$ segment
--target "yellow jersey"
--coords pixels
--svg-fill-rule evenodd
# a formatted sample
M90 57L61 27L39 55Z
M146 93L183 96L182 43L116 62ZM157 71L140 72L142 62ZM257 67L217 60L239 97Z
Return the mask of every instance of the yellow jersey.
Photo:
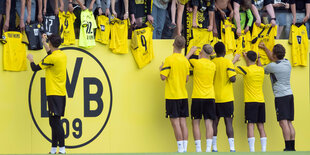
M254 102L263 103L265 102L263 92L262 86L263 88L264 74L264 68L256 65L251 65L249 66L238 66L235 68L237 73L243 75L244 79L244 102Z
M236 49L236 43L234 31L236 29L234 24L228 20L230 19L229 18L225 19L225 20L221 22L221 37L222 41L225 45L226 49L226 54L232 54Z
M166 77L165 96L166 99L187 99L188 97L187 91L186 88L186 80L188 75L190 74L189 69L190 65L188 61L183 54L179 53L173 53L172 55L166 58L163 66L160 72L160 74L165 76Z
M222 103L234 101L233 86L231 80L230 82L230 78L236 75L236 73L232 61L223 57L215 57L212 61L216 66L216 70L214 83L215 97L215 102L218 103Z
M64 52L60 50L56 50L51 53L51 54L46 56L39 64L41 68L47 70L45 71L46 81L46 95L49 96L54 95L61 96L65 96L66 94L66 71L67 61L67 57Z
M308 46L308 39L306 26L304 24L299 26L293 25L291 27L289 42L292 46L292 62L293 66L307 66L308 64L308 55L309 51Z
M120 54L124 54L128 53L128 40L127 42L128 34L128 20L121 20L116 18L111 21L111 38L109 46L110 50L111 49L113 53Z
M193 72L193 89L192 98L205 99L215 99L214 86L214 80L216 69L216 67L214 63L208 59L204 58L200 58L202 59L191 59L189 60L191 64L192 64L194 69Z
M96 41L104 44L108 44L110 35L110 25L109 18L107 16L101 15L99 16L97 16L97 24L98 26L96 30L96 34L95 39Z
M272 27L270 24L265 25L263 24L259 27L255 24L253 24L252 37L252 50L257 53L259 53L260 57L261 57L260 60L263 66L270 63L270 61L264 50L258 47L258 46L261 41L265 43L266 46L271 52L275 44L275 38L277 34L277 26Z
M189 44L187 48L187 51L191 51L189 50L194 46L198 47L197 48L197 51L193 54L195 55L199 55L199 53L201 50L203 46L203 45L207 44L211 44L213 40L213 32L208 30L204 28L192 28L192 32L190 40L189 39Z
M184 5L190 0L178 0L179 3L183 5Z
M249 31L246 33L245 34L243 29L242 31L242 35L236 40L236 47L237 47L234 54L240 54L242 56L244 55L241 53L246 52L247 52L251 50L251 40L252 42L251 33Z
M79 39L79 46L86 47L91 47L96 45L95 42L94 29L98 28L94 17L93 12L88 9L87 9L83 11L82 11L80 16L81 20L80 32Z
M19 32L12 31L8 31L3 34L1 41L4 44L3 49L3 70L8 71L23 71L27 70L26 55L26 53L28 41L26 34L24 32L23 34Z
M153 38L152 40L154 27L150 24L148 24L148 26L143 28L137 29L132 32L131 46L131 50L135 60L139 68L142 68L151 62L154 57L153 46Z
M67 13L63 11L62 13L60 10L58 15L60 24L59 25L60 35L63 41L62 45L73 45L75 44L75 40L74 23L76 18L74 14L68 11L67 12Z

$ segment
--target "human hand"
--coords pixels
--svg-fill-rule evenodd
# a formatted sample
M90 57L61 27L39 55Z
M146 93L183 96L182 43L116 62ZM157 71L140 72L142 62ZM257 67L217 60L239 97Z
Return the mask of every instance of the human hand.
M4 32L8 31L9 27L9 20L6 20L3 27Z
M303 20L303 23L305 23L309 20L309 16L305 16Z
M42 43L46 43L47 37L47 36L44 32L42 35Z
M262 41L261 41L258 46L260 48L265 49L266 47L264 42Z
M43 18L42 13L39 13L38 16L38 22L41 23L43 22Z
M20 20L20 26L19 24L20 30L21 32L25 30L25 24L23 19Z
M115 18L117 18L117 14L115 10L112 10L112 13Z
M30 17L28 14L27 19L26 21L29 25L31 21L31 16Z
M236 33L238 37L240 37L242 33L241 32L241 28L237 28Z
M27 57L27 58L30 62L34 62L33 57L33 55L32 54L28 54Z
M255 23L259 28L261 24L261 19L257 19L255 22Z
M208 31L211 32L213 29L213 25L209 25L208 27Z
M218 32L216 28L214 29L213 30L213 36L218 37Z
M230 19L228 20L232 21L234 17L234 12L232 10L229 15L229 16Z
M150 23L153 24L154 20L152 15L147 15L147 18Z
M105 15L108 16L109 16L110 12L111 11L107 8L105 11Z
M296 17L293 17L292 24L295 25L296 23Z
M68 8L69 12L73 12L74 8L73 8L72 4L69 3Z
M246 34L249 30L249 26L246 26L244 30L244 34Z
M273 18L270 22L270 23L272 27L276 26L276 22Z
M220 12L222 19L226 19L226 15L224 11L220 10Z

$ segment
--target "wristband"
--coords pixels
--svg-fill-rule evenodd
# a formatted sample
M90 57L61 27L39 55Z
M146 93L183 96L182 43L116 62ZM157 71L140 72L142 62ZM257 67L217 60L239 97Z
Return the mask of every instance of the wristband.
M276 18L271 18L271 20L275 20L276 22Z

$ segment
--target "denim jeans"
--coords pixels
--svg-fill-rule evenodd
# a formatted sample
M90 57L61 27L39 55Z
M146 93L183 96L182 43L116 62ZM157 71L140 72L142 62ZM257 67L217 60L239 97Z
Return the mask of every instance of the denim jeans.
M154 27L153 35L153 39L161 39L162 33L164 27L166 16L166 9L161 9L159 8L155 5L153 5L152 11L152 15L154 19L153 27Z
M305 16L305 13L296 13L296 23L302 23L303 20ZM305 23L306 29L307 27L308 35L308 39L309 37L310 26L309 23L310 25L309 21ZM293 18L292 14L290 14L288 20L289 18L288 23L289 24L291 25L292 23ZM290 25L289 27L285 28L286 33L289 34L290 29Z
M36 0L31 0L31 21L35 21L36 9ZM21 15L21 0L16 0L16 10L19 16ZM27 5L25 4L24 20L24 22L26 22L28 14L27 9ZM27 1L24 2L27 3Z

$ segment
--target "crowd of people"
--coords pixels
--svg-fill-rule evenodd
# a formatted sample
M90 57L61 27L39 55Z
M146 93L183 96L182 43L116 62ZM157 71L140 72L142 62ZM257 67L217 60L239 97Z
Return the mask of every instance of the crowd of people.
M171 39L178 35L186 33L186 23L190 22L193 27L205 28L213 32L214 36L220 37L220 25L222 20L227 18L233 22L236 28L235 33L240 36L243 30L246 32L252 29L254 23L259 26L262 23L274 26L278 25L277 39L289 39L290 25L298 23L304 23L307 27L309 33L310 0L2 0L0 7L0 15L1 31L24 30L26 24L33 22L43 23L44 16L49 15L58 15L60 11L69 11L74 13L76 17L74 27L77 39L79 36L80 15L81 10L89 9L93 11L95 16L100 15L104 15L110 18L129 19L132 28L139 27L147 21L153 24L154 30L153 39Z
M213 49L211 45L205 44L199 53L198 57L191 57L198 48L194 45L185 57L181 52L185 45L185 38L182 36L177 36L173 44L173 54L165 59L164 63L160 67L160 77L165 83L166 117L170 119L175 135L179 152L187 152L188 138L188 132L186 120L189 115L188 96L186 86L190 73L190 66L193 66L193 90L191 100L190 116L192 120L192 127L196 148L196 152L202 152L201 141L200 122L203 118L206 130L206 152L217 152L217 129L219 120L221 117L225 119L226 132L230 148L230 152L235 152L234 135L232 122L234 117L234 98L233 83L237 80L236 75L239 74L243 77L244 84L245 122L247 125L247 133L249 148L250 152L255 152L255 144L254 127L257 126L260 135L261 151L266 153L267 147L267 136L264 127L266 120L266 116L265 103L263 89L264 74L270 74L275 100L275 105L277 120L282 130L285 143L285 147L284 151L295 151L295 130L292 124L294 117L294 99L290 84L291 66L290 62L284 58L287 50L280 44L274 45L272 52L267 48L263 42L259 46L267 55L271 62L264 69L262 65L259 54L253 51L249 51L242 53L246 63L245 66L234 65L231 60L224 58L226 54L226 47L222 42L218 42L214 45L214 49L216 56L212 58Z

